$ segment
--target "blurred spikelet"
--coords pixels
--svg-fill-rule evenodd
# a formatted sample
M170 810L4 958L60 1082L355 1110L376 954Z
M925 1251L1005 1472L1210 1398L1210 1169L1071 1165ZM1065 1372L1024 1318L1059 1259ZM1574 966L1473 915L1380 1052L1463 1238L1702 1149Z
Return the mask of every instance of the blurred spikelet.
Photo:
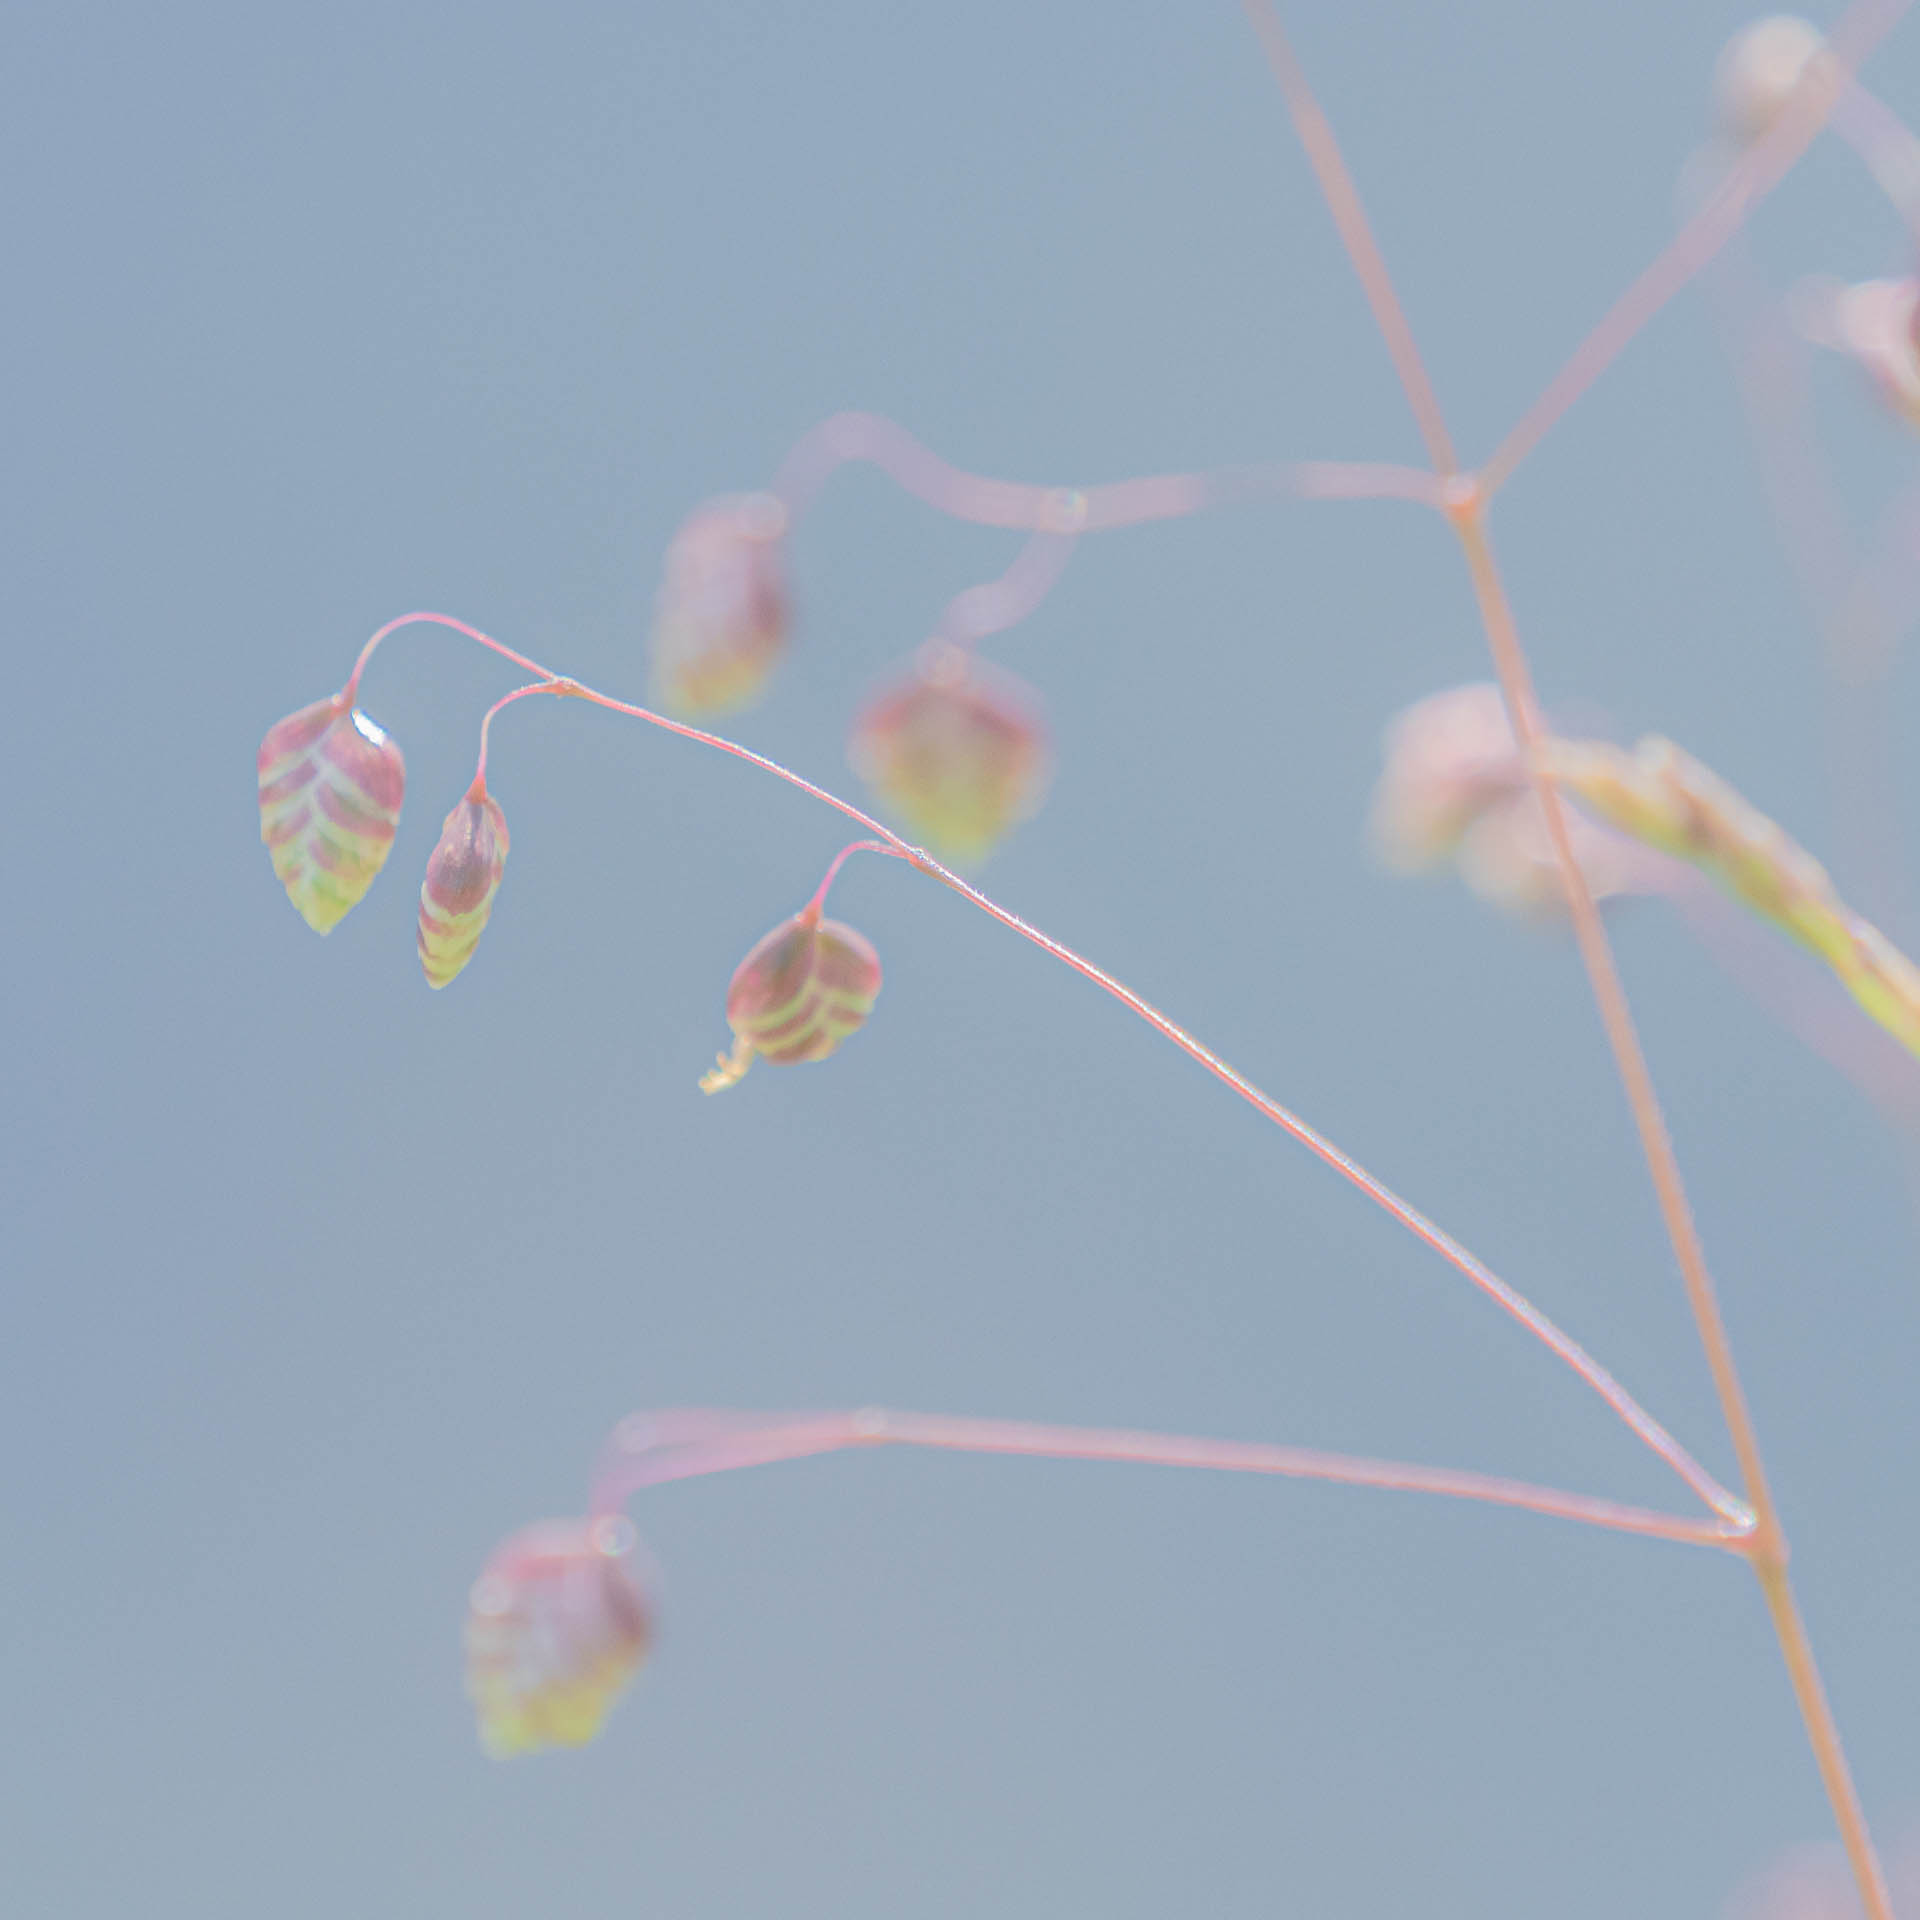
M1043 796L1048 767L1048 747L1037 694L1026 683L946 642L927 648L914 673L874 698L857 720L848 754L853 766L905 820L911 832L944 857L968 864L982 859L1017 822L1033 813Z
M858 932L808 909L778 926L757 943L732 976L725 1007L735 1044L699 1082L708 1094L737 1084L758 1053L777 1065L819 1060L831 1053L868 1018L883 983L880 962L871 944Z
M1383 769L1372 800L1371 837L1383 862L1400 873L1430 869L1451 861L1476 895L1504 911L1531 919L1546 919L1566 911L1565 884L1549 831L1517 746L1498 687L1477 682L1430 695L1393 718L1385 733ZM1567 821L1574 855L1593 897L1600 900L1652 890L1660 863L1629 839L1576 814Z
M278 722L264 737L257 755L262 839L292 903L315 932L326 935L365 894L391 850L404 796L405 772L401 750L378 725L340 694L314 703Z
M428 985L436 990L450 983L468 963L487 924L503 873L510 845L503 811L489 795L469 793L447 814L439 841L429 861L421 892L416 946Z
M632 1572L633 1530L623 1517L543 1522L512 1537L497 1548L471 1590L465 1634L466 1686L477 1713L481 1744L495 1757L585 1743L595 1736L613 1702L642 1662L653 1639L653 1613L648 1597Z
M1823 959L1866 1012L1916 1054L1920 1054L1920 971L1879 932L1844 906L1820 863L1717 776L1667 740L1649 737L1630 752L1606 743L1552 740L1543 744L1543 766L1554 779L1611 824L1647 845L1690 862L1713 877L1742 903Z
M1411 872L1436 866L1453 855L1471 826L1491 805L1524 789L1526 778L1499 689L1491 683L1473 683L1431 694L1395 716L1385 731L1383 771L1374 793L1371 826L1372 841L1384 862L1396 871Z
M706 501L687 518L671 542L656 608L653 636L653 673L661 702L685 714L715 713L743 704L758 692L783 651L791 619L782 548L787 509L769 494Z
M1715 113L1720 132L1735 147L1746 147L1766 136L1813 61L1825 53L1826 43L1819 29L1801 17L1775 14L1755 21L1729 39L1716 64L1714 79Z
M1810 284L1802 288L1795 302L1803 330L1819 343L1848 354L1871 381L1884 404L1910 427L1920 428L1920 279L1877 279L1848 285Z

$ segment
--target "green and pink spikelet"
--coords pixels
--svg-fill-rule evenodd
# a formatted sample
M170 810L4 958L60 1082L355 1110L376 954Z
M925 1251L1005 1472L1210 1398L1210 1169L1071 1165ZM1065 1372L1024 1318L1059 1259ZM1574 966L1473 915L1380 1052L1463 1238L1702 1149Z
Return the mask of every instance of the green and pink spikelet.
M500 1758L557 1746L579 1746L593 1739L613 1703L642 1663L653 1641L653 1606L631 1567L636 1539L630 1523L618 1516L541 1523L514 1535L495 1550L470 1592L465 1638L466 1686L476 1710L481 1741L488 1753Z
M883 983L880 963L874 948L861 934L843 924L822 918L818 900L759 940L731 978L725 1013L735 1036L733 1048L699 1082L708 1094L733 1086L743 1077L757 1054L778 1065L824 1059L867 1020Z
M391 851L404 796L405 768L400 748L342 692L289 715L268 731L257 753L261 831L275 870L295 908L317 933L327 934L365 894Z
M428 985L436 990L450 983L468 963L487 924L500 885L509 848L509 834L502 810L478 779L446 817L439 841L429 861L421 891L416 947Z
M964 648L939 641L926 649L914 673L874 699L857 720L848 755L855 769L903 816L912 832L942 855L968 864L983 859L1014 825L1034 812L1043 796L1048 768L1048 747L1037 694L1016 676L981 662Z

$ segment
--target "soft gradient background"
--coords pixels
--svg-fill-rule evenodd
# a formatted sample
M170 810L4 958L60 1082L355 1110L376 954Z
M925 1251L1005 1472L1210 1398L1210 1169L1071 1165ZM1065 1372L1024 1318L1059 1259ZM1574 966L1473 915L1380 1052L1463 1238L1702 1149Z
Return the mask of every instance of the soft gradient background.
M508 668L431 629L391 642L363 693L409 757L408 811L388 874L324 944L290 910L257 842L252 751L273 719L337 687L367 631L409 606L445 607L610 689L637 694L660 553L702 495L763 483L796 435L839 406L887 410L962 464L1053 483L1276 456L1418 457L1405 409L1242 17L1220 5L239 5L13 9L0 33L5 297L5 1342L0 1906L23 1915L1102 1916L1714 1916L1746 1877L1829 1822L1753 1583L1731 1562L1516 1516L1305 1486L1013 1461L851 1456L659 1491L635 1511L665 1576L659 1657L593 1749L501 1767L477 1753L457 1667L464 1589L498 1536L578 1504L603 1431L647 1404L896 1405L1271 1437L1518 1473L1651 1502L1684 1499L1592 1401L1415 1244L1114 1006L932 885L858 862L834 896L888 966L877 1017L831 1064L700 1098L734 961L808 890L843 836L831 816L748 769L581 707L517 706L495 736L513 863L477 963L431 996L411 954L417 878ZM1371 865L1362 832L1382 721L1414 696L1487 670L1462 568L1441 526L1407 506L1263 506L1088 542L1041 615L989 649L1046 690L1059 748L1053 800L987 870L990 889L1159 1000L1530 1290L1719 1468L1733 1467L1572 947ZM1621 915L1617 934L1796 1544L1804 1599L1871 1811L1891 1838L1920 1807L1915 1239L1898 1144L1860 1094L1754 1009L1660 908ZM1468 455L1484 453L1664 235L1734 5L1355 4L1290 9ZM1670 310L1523 472L1497 528L1545 697L1679 737L1859 881L1834 827L1819 653L1772 531L1707 302ZM861 692L1014 548L849 473L798 541L803 632L742 738L843 786L842 733ZM1912 250L1850 154L1824 145L1760 219L1755 243L1775 276L1901 272ZM1824 433L1863 512L1906 484L1915 448L1837 364L1817 370ZM1920 31L1907 27L1870 70L1892 100L1920 106Z

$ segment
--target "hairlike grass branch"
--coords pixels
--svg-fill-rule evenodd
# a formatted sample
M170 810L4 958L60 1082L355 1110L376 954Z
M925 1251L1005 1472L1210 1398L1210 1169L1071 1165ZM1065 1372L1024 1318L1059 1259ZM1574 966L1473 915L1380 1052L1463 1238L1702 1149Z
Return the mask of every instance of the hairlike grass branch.
M1563 802L1539 755L1544 735L1527 660L1487 533L1491 494L1658 308L1733 234L1753 204L1781 178L1817 132L1850 70L1903 10L1904 0L1859 0L1840 31L1845 51L1811 64L1778 123L1601 322L1477 478L1454 472L1450 441L1344 157L1268 0L1245 1L1347 250L1377 315L1411 407L1441 473L1449 517L1461 541L1515 735L1526 758L1564 884L1577 940L1632 1114L1757 1522L1744 1550L1760 1582L1814 1753L1870 1920L1893 1920L1888 1890L1786 1571L1787 1545L1771 1498L1757 1437L1668 1130L1594 898L1572 848Z
M634 1416L616 1429L595 1479L588 1512L595 1519L616 1512L640 1489L672 1481L852 1449L900 1446L965 1453L1129 1463L1270 1475L1470 1500L1656 1539L1743 1553L1751 1528L1737 1519L1693 1520L1497 1476L1278 1445L864 1408L832 1414L744 1414L693 1409Z
M875 465L908 492L950 518L1009 530L1072 535L1175 519L1213 507L1264 499L1395 499L1436 508L1441 503L1432 473L1392 463L1329 461L1248 464L1205 471L1149 476L1089 487L1036 485L973 474L942 459L895 422L877 414L849 411L830 416L809 431L787 454L769 490L794 523L809 510L828 478L844 464Z
M1711 1511L1743 1534L1751 1530L1755 1517L1747 1504L1723 1486L1594 1358L1519 1292L1500 1279L1474 1255L1297 1115L1252 1083L1159 1009L1089 960L981 892L926 852L853 805L771 759L726 738L607 695L532 661L465 622L439 613L417 612L389 622L369 641L353 671L356 683L376 642L412 620L442 625L537 673L541 680L509 698L540 692L580 699L710 747L753 765L851 818L869 837L868 846L906 861L1108 993L1422 1241L1586 1383L1642 1443L1668 1466Z

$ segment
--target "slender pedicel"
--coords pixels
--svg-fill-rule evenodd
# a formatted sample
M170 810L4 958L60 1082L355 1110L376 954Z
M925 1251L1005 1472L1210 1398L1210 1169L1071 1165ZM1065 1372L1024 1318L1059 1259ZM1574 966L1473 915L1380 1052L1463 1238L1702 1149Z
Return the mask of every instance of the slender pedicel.
M629 1417L605 1448L588 1508L594 1516L611 1516L639 1489L673 1481L857 1448L893 1445L968 1453L1116 1462L1271 1475L1471 1500L1659 1539L1738 1552L1751 1531L1751 1517L1701 1520L1491 1475L1286 1446L1161 1434L864 1408L829 1414L750 1414L685 1409Z

